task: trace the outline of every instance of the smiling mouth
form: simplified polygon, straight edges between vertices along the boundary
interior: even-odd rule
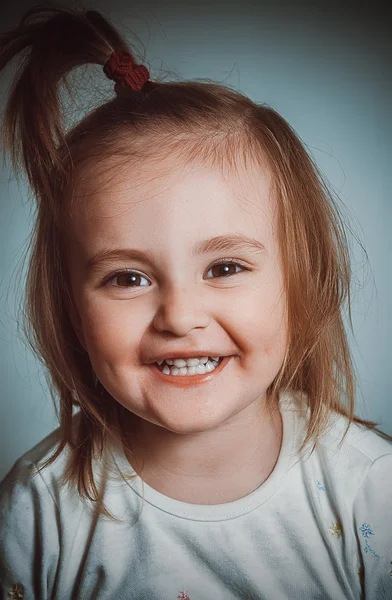
[[[167,359],[156,363],[158,370],[164,374],[179,377],[201,375],[214,371],[223,359],[223,357],[209,357],[205,357],[186,359]]]
[[[154,363],[150,365],[158,376],[168,383],[175,385],[185,386],[209,381],[221,372],[230,360],[231,356],[226,356],[224,357],[212,357],[218,359],[217,361],[213,361],[217,364],[212,363],[212,368],[207,366],[209,362],[209,357],[206,358],[208,359],[204,365],[204,370],[201,369],[195,373],[187,371],[193,368],[191,367],[176,367],[173,365],[166,365],[169,369],[165,369],[165,362],[164,360],[161,365]],[[184,368],[187,372],[184,371],[180,372]],[[178,370],[178,374],[175,370],[174,369]]]

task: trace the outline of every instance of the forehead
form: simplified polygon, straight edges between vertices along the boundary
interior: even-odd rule
[[[172,239],[179,241],[181,237],[190,242],[210,236],[244,231],[257,237],[270,233],[274,222],[275,202],[271,196],[270,173],[266,167],[254,164],[240,165],[236,168],[226,169],[208,167],[195,161],[185,164],[173,159],[144,161],[139,164],[131,162],[102,171],[88,189],[86,180],[77,187],[72,206],[71,229],[77,241],[82,248],[89,244],[98,246],[102,243],[109,244],[130,243],[141,245]]]

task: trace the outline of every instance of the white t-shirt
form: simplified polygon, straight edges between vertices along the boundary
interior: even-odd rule
[[[238,500],[220,505],[197,505],[174,500],[144,484],[144,502],[141,510],[143,491],[139,476],[127,482],[110,477],[103,500],[110,511],[123,521],[117,523],[97,515],[73,490],[59,486],[58,478],[65,463],[65,454],[35,477],[33,467],[49,456],[58,439],[58,429],[17,461],[0,486],[0,586],[2,599],[111,600],[360,600],[392,600],[392,445],[374,433],[357,425],[352,425],[343,443],[338,446],[346,423],[340,415],[331,425],[312,454],[308,452],[299,457],[296,451],[305,433],[307,414],[301,411],[294,396],[284,395],[281,400],[283,439],[279,458],[271,475],[257,490]],[[123,453],[117,451],[117,464],[130,472],[130,467]]]

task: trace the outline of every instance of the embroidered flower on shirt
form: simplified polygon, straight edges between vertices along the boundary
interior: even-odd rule
[[[8,592],[8,600],[22,600],[25,598],[24,593],[24,586],[21,584],[15,584],[14,586],[13,584],[11,591]]]
[[[341,523],[337,521],[338,522],[333,522],[331,528],[330,526],[330,530],[333,536],[335,536],[339,539],[342,535],[342,528]]]
[[[364,522],[360,528],[360,530],[365,538],[367,538],[371,535],[374,535],[370,525],[365,523]]]
[[[319,491],[325,491],[325,489],[323,483],[319,480],[317,480],[316,483],[316,485]]]
[[[364,552],[373,554],[375,557],[379,557],[379,554],[376,553],[370,545],[368,541],[369,536],[375,534],[372,530],[370,525],[366,523],[363,523],[360,528],[359,528],[362,534],[365,539],[365,543]]]
[[[181,591],[177,597],[177,600],[191,600],[188,595],[187,595],[185,591]]]

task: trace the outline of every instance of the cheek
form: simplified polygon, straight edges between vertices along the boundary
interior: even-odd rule
[[[110,357],[127,356],[138,346],[148,324],[149,316],[142,303],[124,301],[101,299],[91,302],[87,302],[82,306],[81,315],[85,340],[90,357],[98,357],[110,360]]]
[[[235,307],[230,317],[228,317],[228,324],[231,320],[232,325],[237,324],[237,332],[241,337],[245,346],[252,347],[260,350],[269,355],[274,353],[278,346],[285,345],[286,337],[286,326],[285,295],[274,285],[269,287],[266,285],[245,294],[237,297]]]
[[[267,386],[271,383],[279,371],[283,363],[287,346],[287,331],[283,307],[279,305],[272,310],[260,315],[258,321],[248,333],[246,360],[247,367],[258,377],[263,374],[263,381]]]

